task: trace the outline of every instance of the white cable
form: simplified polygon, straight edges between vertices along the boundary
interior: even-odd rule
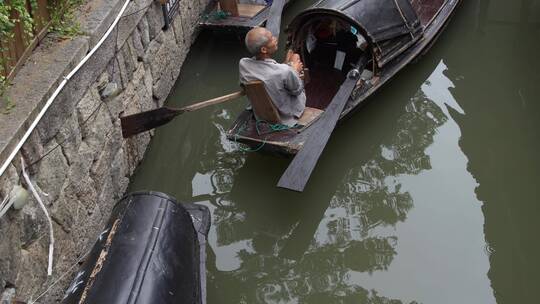
[[[5,198],[0,205],[0,218],[4,215],[11,206],[13,204],[14,200],[11,203],[7,200],[10,198],[9,195],[5,197]]]
[[[24,162],[23,158],[21,156],[21,161],[22,173],[25,180],[31,192],[37,201],[42,210],[45,214],[48,221],[49,227],[50,240],[49,249],[49,256],[47,272],[48,276],[52,275],[53,256],[54,248],[54,234],[52,220],[44,204],[36,190],[33,185],[25,169]]]
[[[107,31],[94,47],[81,61],[63,80],[58,87],[47,101],[45,105],[41,110],[28,129],[5,162],[0,169],[0,177],[3,175],[8,167],[31,134],[46,112],[54,100],[61,91],[66,84],[69,79],[78,71],[99,48],[108,37],[112,31],[116,26],[128,5],[131,0],[126,0],[124,4],[116,18]]]

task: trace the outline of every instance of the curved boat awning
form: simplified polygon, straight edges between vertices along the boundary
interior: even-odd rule
[[[321,0],[309,8],[303,11],[294,18],[289,27],[294,40],[296,36],[306,23],[318,16],[333,16],[342,18],[349,22],[365,35],[372,48],[379,66],[383,66],[387,62],[403,51],[405,47],[420,38],[422,34],[422,27],[419,19],[409,0]]]

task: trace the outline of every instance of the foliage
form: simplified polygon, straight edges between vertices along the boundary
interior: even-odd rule
[[[17,23],[20,23],[26,39],[31,39],[34,35],[34,26],[40,22],[44,22],[47,20],[39,20],[39,15],[32,16],[31,12],[38,12],[38,6],[37,0],[0,0],[0,41],[4,42],[9,40],[14,38],[14,29]],[[83,0],[53,0],[49,2],[49,10],[51,21],[49,31],[57,34],[63,37],[72,37],[80,34],[79,24],[76,21],[74,15],[74,9],[85,1]],[[0,100],[6,89],[7,84],[5,75],[6,73],[5,69],[9,60],[4,52],[0,57]],[[5,102],[5,108],[2,106],[0,111],[4,113],[14,106],[11,102]],[[0,53],[6,51],[6,44],[4,43],[0,47]]]
[[[15,106],[15,105],[11,99],[7,97],[2,97],[0,100],[2,100],[2,106],[0,109],[0,113],[8,115],[11,111]],[[0,92],[2,95],[3,93],[4,92]]]
[[[63,37],[73,37],[81,34],[80,26],[78,22],[76,22],[74,14],[75,8],[82,4],[85,0],[57,0],[53,2],[55,7],[49,10],[51,13],[51,24],[48,30],[57,34]]]

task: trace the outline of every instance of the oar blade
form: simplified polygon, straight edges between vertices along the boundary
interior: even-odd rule
[[[348,78],[341,86],[338,92],[334,97],[330,105],[315,124],[311,127],[316,129],[312,132],[317,136],[311,136],[307,139],[302,148],[291,162],[289,166],[281,177],[277,185],[279,187],[299,192],[303,191],[329,139],[332,132],[335,127],[343,109],[356,84],[356,78]]]
[[[368,56],[362,56],[358,62],[355,69],[350,70],[345,81],[343,82],[338,91],[325,111],[319,119],[312,127],[312,135],[307,138],[302,148],[297,154],[288,167],[280,179],[277,186],[299,192],[303,191],[319,158],[323,151],[339,119],[342,112],[356,85],[360,75],[360,71],[364,69],[368,61]]]
[[[162,107],[156,109],[131,115],[122,117],[120,117],[121,122],[122,134],[125,139],[132,136],[152,129],[163,125],[171,121],[175,117],[183,112],[182,110],[166,107]]]

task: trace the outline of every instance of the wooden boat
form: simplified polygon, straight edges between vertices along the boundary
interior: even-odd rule
[[[265,1],[261,0],[249,3],[238,2],[238,0],[220,0],[218,1],[212,1],[209,5],[199,24],[203,28],[215,30],[222,30],[246,34],[245,33],[250,29],[257,26],[263,26],[269,17],[271,1]]]
[[[352,113],[365,103],[366,99],[409,63],[426,52],[444,28],[460,0],[322,0],[298,14],[288,27],[288,41],[291,48],[301,55],[304,65],[309,68],[311,81],[305,85],[307,111],[311,116],[303,126],[277,131],[271,128],[271,124],[259,121],[262,114],[258,112],[259,122],[255,118],[252,110],[244,110],[227,132],[227,139],[246,144],[253,149],[279,154],[294,155],[301,149],[306,139],[320,131],[317,127],[317,114],[312,113],[326,109],[355,63],[363,56],[367,56],[368,63],[350,96],[341,114],[340,119]],[[264,100],[259,89],[259,96],[247,94],[252,104],[256,101]],[[356,44],[349,43],[356,38]]]

